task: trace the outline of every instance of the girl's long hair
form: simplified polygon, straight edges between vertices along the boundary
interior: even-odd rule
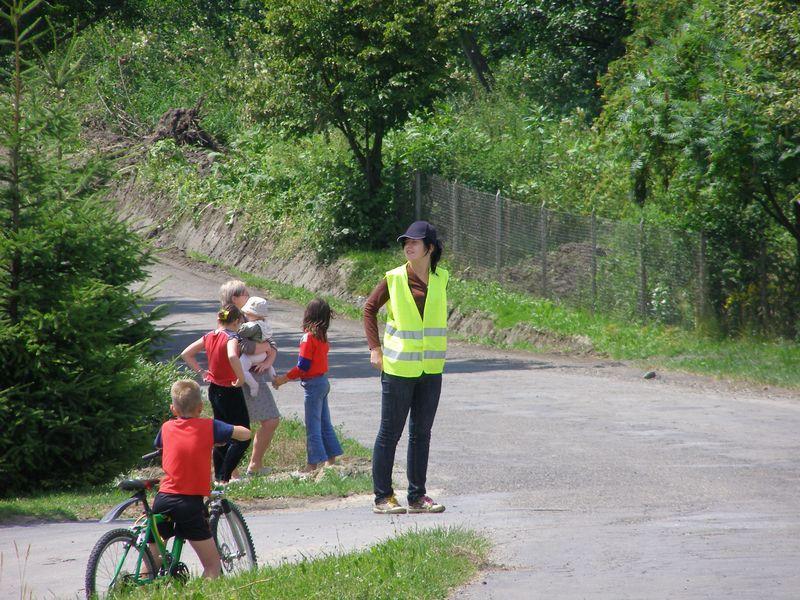
[[[330,322],[334,315],[328,303],[324,300],[320,298],[315,298],[306,307],[303,319],[303,329],[322,341],[327,343],[327,332]]]

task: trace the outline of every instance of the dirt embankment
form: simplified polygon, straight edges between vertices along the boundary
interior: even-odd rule
[[[186,254],[197,253],[227,266],[261,277],[307,289],[315,293],[332,295],[354,304],[362,303],[364,299],[353,294],[347,287],[354,265],[344,258],[328,264],[318,263],[312,253],[298,253],[289,258],[275,256],[274,247],[268,240],[253,239],[243,234],[242,216],[232,218],[226,211],[211,204],[200,207],[195,214],[176,215],[173,199],[152,190],[146,183],[137,179],[134,172],[128,179],[120,181],[108,197],[114,202],[121,217],[135,230],[152,241],[157,247],[174,248]],[[498,329],[488,314],[477,312],[463,314],[455,308],[449,318],[449,328],[456,334],[466,337],[491,340],[511,346],[525,343],[552,351],[574,354],[591,354],[593,349],[588,338],[558,336],[523,323],[507,329]],[[144,141],[145,146],[158,137],[154,135]],[[175,119],[168,120],[165,115],[164,123],[181,122]],[[186,142],[174,136],[179,143]]]

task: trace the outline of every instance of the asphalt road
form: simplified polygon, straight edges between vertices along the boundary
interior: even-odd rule
[[[453,344],[449,352],[442,399],[434,428],[429,474],[430,493],[448,506],[442,515],[373,516],[368,496],[246,514],[262,564],[364,547],[404,530],[435,525],[462,525],[482,530],[494,541],[493,568],[453,595],[459,599],[628,599],[709,598],[800,599],[800,398],[794,393],[738,387],[674,374],[643,381],[641,371],[609,361],[534,355]],[[93,543],[106,527],[92,522],[0,527],[0,598],[80,596],[85,562]],[[332,417],[348,434],[371,447],[379,420],[379,378],[369,365],[361,324],[339,318],[331,328]],[[213,327],[218,286],[227,276],[213,269],[167,256],[153,271],[153,280],[159,282],[159,299],[172,304],[173,352]],[[278,371],[291,367],[298,338],[302,307],[273,300],[272,319],[281,350]],[[278,394],[283,414],[302,413],[300,386],[286,385]],[[398,448],[399,467],[405,454]]]

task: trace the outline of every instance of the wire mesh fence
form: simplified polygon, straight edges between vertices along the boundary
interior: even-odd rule
[[[707,301],[703,238],[700,234],[645,225],[560,212],[512,201],[497,194],[487,194],[437,176],[417,173],[414,184],[417,216],[433,222],[447,245],[451,262],[460,270],[468,269],[476,277],[499,281],[509,287],[566,304],[627,319],[650,320],[691,327],[704,317]]]

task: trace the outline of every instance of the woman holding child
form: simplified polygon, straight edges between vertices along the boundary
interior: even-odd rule
[[[267,358],[252,366],[251,372],[258,384],[256,394],[250,394],[250,386],[244,384],[244,396],[251,421],[259,421],[260,427],[254,435],[251,457],[246,471],[247,475],[264,474],[263,459],[280,422],[280,414],[269,385],[274,372],[272,366],[278,350],[268,335],[268,341],[255,342],[251,339],[241,338],[239,342],[242,355],[254,355],[267,352]],[[245,283],[239,280],[229,280],[220,287],[220,301],[223,306],[230,303],[241,309],[249,308],[253,312],[243,311],[248,320],[266,317],[265,307],[266,301],[247,304],[251,297]]]

